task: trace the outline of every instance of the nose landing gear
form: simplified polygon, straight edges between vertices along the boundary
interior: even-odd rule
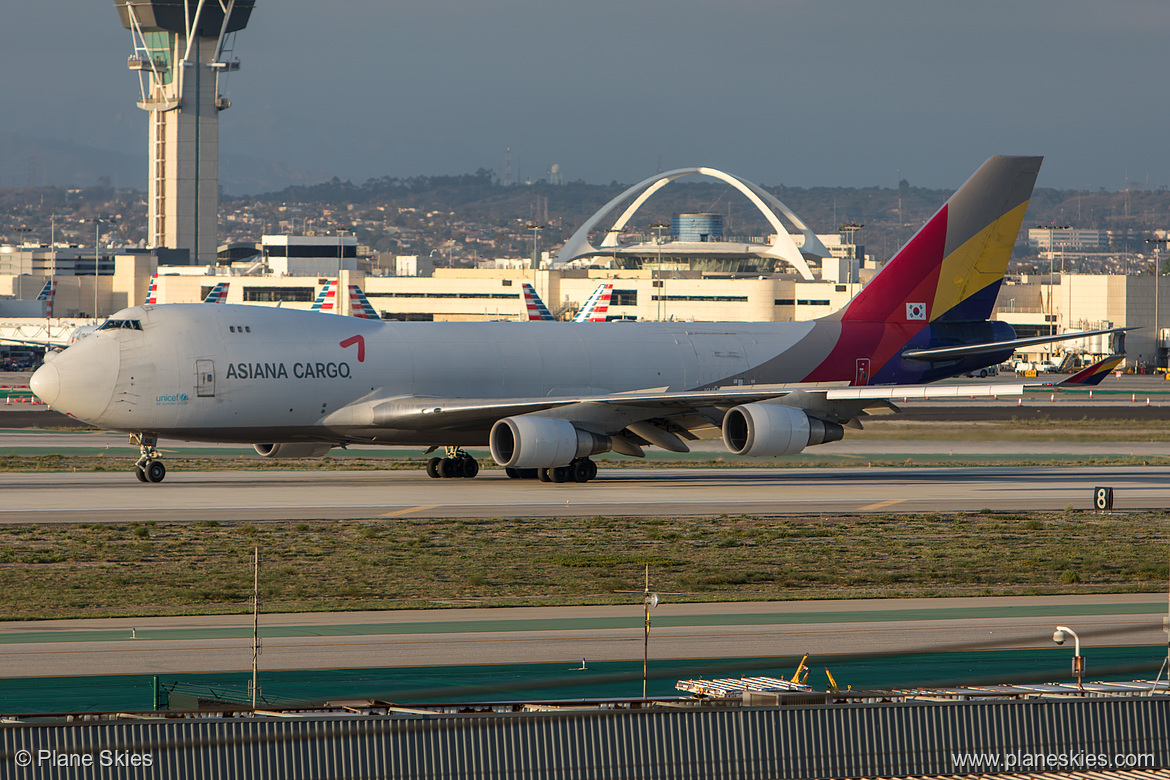
[[[149,483],[161,483],[166,475],[166,467],[160,459],[160,455],[157,449],[157,436],[150,434],[131,434],[130,443],[140,445],[141,456],[135,464],[135,474],[140,482]]]

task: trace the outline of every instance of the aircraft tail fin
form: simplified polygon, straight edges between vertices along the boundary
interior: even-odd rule
[[[229,282],[224,281],[216,284],[202,302],[214,304],[226,303]]]
[[[53,310],[56,288],[56,282],[50,279],[46,283],[35,299],[42,302],[45,317],[49,318],[53,316]]]
[[[1056,387],[1077,386],[1095,386],[1099,384],[1125,359],[1125,355],[1111,355],[1058,382]]]
[[[381,318],[358,285],[349,285],[351,315],[358,318],[378,320]]]
[[[612,295],[613,283],[602,282],[593,292],[574,318],[572,322],[607,322],[607,313]]]
[[[841,312],[831,315],[830,319],[889,323],[924,327],[931,322],[988,320],[1023,220],[1041,164],[1042,157],[998,156],[988,159]]]
[[[525,283],[522,286],[523,290],[523,294],[529,321],[551,321],[555,319],[547,307],[537,294],[531,284]]]
[[[158,303],[158,292],[157,285],[158,273],[157,270],[152,276],[149,285],[144,305],[154,305]]]
[[[311,307],[312,311],[336,312],[336,294],[338,283],[338,279],[330,279],[320,292]]]

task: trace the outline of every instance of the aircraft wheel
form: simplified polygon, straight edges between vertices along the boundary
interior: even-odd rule
[[[148,482],[147,476],[144,470],[141,466],[135,465],[135,472],[136,476],[139,481],[144,483]]]
[[[549,469],[551,481],[555,483],[563,483],[571,480],[571,469],[568,467],[554,467],[556,468]]]
[[[426,472],[429,477],[434,478],[440,478],[439,467],[441,459],[437,457],[433,457],[428,460],[426,467]]]
[[[596,466],[589,458],[584,458],[574,462],[569,468],[572,481],[580,483],[588,482],[596,476],[597,470]]]
[[[549,482],[553,480],[550,473],[551,469],[545,468],[539,468],[537,471],[537,478],[542,482]]]
[[[505,467],[504,471],[506,475],[509,479],[521,479],[522,477],[519,470],[511,467]]]
[[[438,467],[438,473],[441,478],[451,478],[461,476],[462,471],[460,461],[456,459],[446,458],[441,458]]]
[[[466,478],[473,478],[478,474],[479,468],[478,462],[474,457],[466,456],[458,460],[462,467],[461,477]]]
[[[160,483],[164,480],[166,473],[166,468],[162,461],[154,460],[148,463],[145,468],[145,475],[150,483]]]

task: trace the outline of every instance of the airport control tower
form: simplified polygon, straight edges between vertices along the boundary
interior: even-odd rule
[[[149,113],[148,236],[149,246],[188,251],[190,264],[214,264],[216,256],[218,201],[218,113],[231,104],[221,93],[221,79],[229,72],[238,70],[239,61],[231,56],[234,33],[246,26],[256,0],[114,0],[123,25],[132,32],[134,54],[128,58],[129,68],[139,73],[141,96],[138,106]]]

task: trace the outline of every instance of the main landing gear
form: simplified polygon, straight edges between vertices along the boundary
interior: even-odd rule
[[[458,447],[445,447],[446,457],[431,457],[427,464],[426,471],[430,478],[474,478],[479,470],[478,462],[470,455]]]
[[[563,483],[568,482],[585,483],[597,477],[598,470],[595,462],[588,458],[579,458],[574,460],[567,466],[549,468],[527,469],[505,468],[505,472],[510,479],[538,479],[543,482]]]
[[[150,434],[131,434],[130,443],[140,445],[141,456],[135,464],[135,472],[139,482],[150,483],[161,483],[166,475],[166,467],[160,459],[160,455],[157,449],[157,436]]]

